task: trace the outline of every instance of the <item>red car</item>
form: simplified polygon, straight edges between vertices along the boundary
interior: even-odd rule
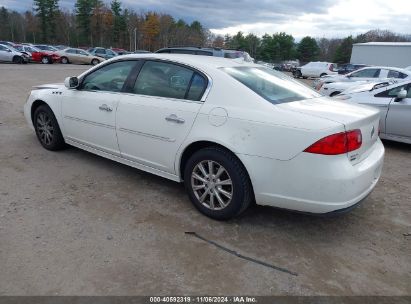
[[[44,64],[52,63],[56,62],[60,62],[60,56],[55,53],[51,51],[41,50],[33,46],[29,45],[16,45],[15,48],[16,49],[21,52],[24,53],[28,54],[30,57],[30,61],[35,62],[40,62]]]

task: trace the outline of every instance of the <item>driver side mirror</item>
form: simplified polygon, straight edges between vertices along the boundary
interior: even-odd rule
[[[407,93],[408,94],[407,90],[403,89],[402,89],[398,92],[397,96],[397,100],[401,100],[407,97]]]
[[[64,82],[65,86],[69,89],[74,89],[78,87],[79,83],[79,81],[77,77],[67,77]]]

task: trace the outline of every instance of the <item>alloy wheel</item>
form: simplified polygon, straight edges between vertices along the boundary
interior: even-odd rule
[[[43,112],[41,112],[37,117],[36,125],[40,140],[46,145],[50,145],[53,141],[54,133],[54,128],[52,124],[52,120],[47,113]]]
[[[227,170],[222,165],[215,161],[209,160],[205,160],[198,163],[194,168],[191,175],[191,186],[194,193],[199,202],[206,207],[212,210],[221,210],[227,207],[231,202],[233,195],[233,183]]]

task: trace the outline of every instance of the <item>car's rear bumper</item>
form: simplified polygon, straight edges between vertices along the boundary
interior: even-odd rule
[[[346,155],[332,156],[318,155],[307,153],[303,153],[288,161],[281,161],[265,158],[242,155],[238,155],[248,170],[253,186],[257,204],[270,206],[310,213],[327,213],[348,208],[365,199],[375,187],[379,179],[382,169],[384,154],[384,148],[380,140],[377,140],[364,160],[354,165],[350,163]]]

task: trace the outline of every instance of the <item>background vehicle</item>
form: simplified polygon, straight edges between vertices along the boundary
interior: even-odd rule
[[[347,74],[362,68],[367,67],[367,65],[361,64],[354,64],[348,63],[346,64],[340,65],[337,70],[338,74],[343,75]]]
[[[253,62],[253,59],[248,53],[243,51],[231,50],[216,48],[189,47],[167,47],[169,48],[164,48],[156,51],[155,53],[161,53],[184,54],[209,56],[223,57],[231,59],[242,58],[249,62]]]
[[[107,59],[114,58],[112,57],[118,56],[118,54],[112,50],[99,47],[94,47],[96,48],[89,49],[88,51],[91,55],[101,57]]]
[[[333,97],[351,88],[355,88],[360,86],[364,84],[370,84],[371,88],[375,89],[379,87],[386,86],[396,83],[398,81],[392,80],[391,79],[386,81],[369,82],[365,81],[351,82],[340,82],[326,83],[322,85],[320,90],[318,91],[323,95]]]
[[[61,149],[67,143],[108,158],[185,184],[189,196],[195,207],[208,216],[220,220],[230,218],[243,212],[254,199],[259,204],[315,213],[325,213],[350,207],[365,198],[377,183],[382,167],[384,149],[378,137],[379,112],[373,108],[351,105],[321,97],[318,93],[284,74],[256,64],[221,58],[163,54],[119,56],[85,72],[78,77],[68,77],[63,84],[41,86],[32,91],[26,103],[24,111],[27,122],[35,128],[39,141],[47,150]]]
[[[30,61],[36,62],[40,62],[44,64],[47,64],[56,62],[60,62],[60,55],[59,57],[56,53],[49,51],[43,51],[33,46],[27,45],[16,45],[16,49],[21,52],[24,53],[28,54],[30,57]]]
[[[0,61],[3,62],[11,62],[19,64],[23,63],[27,63],[29,59],[29,55],[25,54],[22,53],[18,51],[10,46],[5,46],[7,45],[0,44]]]
[[[55,52],[59,50],[55,47],[48,45],[32,45],[39,49],[43,51]]]
[[[335,69],[337,64],[325,62],[311,62],[307,64],[295,69],[293,75],[295,77],[301,77],[305,78],[312,77],[321,77],[327,75],[336,75],[337,73]]]
[[[380,138],[411,144],[411,80],[407,80],[407,81],[386,86],[383,82],[379,84],[383,86],[382,88],[372,83],[363,84],[345,91],[342,94],[335,97],[337,99],[352,103],[364,104],[365,105],[377,108],[380,112]]]
[[[105,60],[104,58],[98,56],[94,56],[87,52],[81,49],[71,48],[66,48],[68,49],[61,50],[57,52],[56,52],[61,58],[61,63],[66,64],[70,63],[77,64],[89,64],[96,65]]]
[[[390,79],[398,81],[402,81],[411,78],[411,71],[399,68],[391,67],[366,67],[345,75],[327,76],[322,77],[314,81],[313,85],[316,90],[320,90],[322,86],[326,83],[339,82],[353,82],[364,81],[369,82],[384,81],[389,81]]]

